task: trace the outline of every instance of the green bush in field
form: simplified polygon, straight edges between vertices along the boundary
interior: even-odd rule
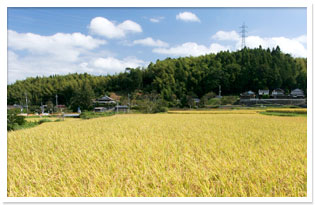
[[[52,120],[48,119],[42,119],[37,123],[41,124],[47,122],[52,122]]]
[[[219,98],[213,98],[208,101],[208,105],[215,106],[219,106],[221,103],[221,99]]]
[[[8,132],[10,130],[14,130],[14,126],[15,127],[19,125],[22,125],[26,123],[25,117],[23,116],[19,116],[20,110],[18,109],[14,109],[10,110],[7,110],[7,128]]]
[[[85,119],[89,119],[101,117],[110,116],[116,114],[113,112],[96,112],[84,111],[86,112],[83,112],[80,114],[80,118]]]
[[[235,103],[238,99],[238,96],[223,96],[221,99],[221,105],[226,105],[230,104],[231,105]]]
[[[271,96],[264,94],[266,95],[262,95],[262,99],[269,99],[270,97]]]

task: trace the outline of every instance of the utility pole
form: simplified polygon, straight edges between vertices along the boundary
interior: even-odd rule
[[[58,95],[56,93],[56,112],[58,112]]]
[[[247,31],[246,28],[248,28],[245,24],[244,22],[243,25],[239,28],[241,28],[240,34],[241,32],[242,40],[241,49],[245,48],[246,47],[245,38],[246,40],[246,35]]]
[[[41,101],[41,111],[43,115],[44,112],[43,103]]]
[[[130,100],[130,94],[128,92],[128,114],[130,111],[130,105],[131,107]]]
[[[27,110],[26,114],[28,114],[28,102],[27,93],[25,92],[26,108]]]

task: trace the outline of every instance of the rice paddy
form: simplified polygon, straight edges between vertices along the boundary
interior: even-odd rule
[[[307,125],[305,117],[283,117],[262,115],[253,110],[239,113],[233,111],[233,113],[209,114],[196,113],[186,114],[129,114],[86,120],[72,120],[44,123],[33,128],[8,132],[8,181],[7,193],[9,197],[161,197],[211,197],[232,196],[253,197],[257,196],[270,197],[305,197],[307,192]]]

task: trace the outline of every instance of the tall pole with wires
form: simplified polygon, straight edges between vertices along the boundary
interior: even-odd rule
[[[248,28],[245,24],[244,22],[243,25],[239,28],[241,28],[240,34],[241,32],[242,40],[241,49],[245,48],[246,46],[246,42],[245,42],[247,30],[246,29]]]
[[[26,107],[26,112],[28,115],[28,102],[27,93],[25,91],[25,95]]]
[[[58,95],[56,94],[55,98],[56,96],[56,112],[58,112]]]

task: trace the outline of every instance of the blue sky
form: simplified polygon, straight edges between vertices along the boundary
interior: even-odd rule
[[[278,46],[285,52],[297,57],[306,57],[306,35],[307,31],[306,8],[8,8],[8,82],[11,83],[18,79],[24,79],[31,76],[46,76],[54,74],[64,74],[76,72],[80,73],[85,72],[97,75],[103,75],[116,73],[124,71],[125,67],[145,67],[151,62],[168,57],[191,56],[203,55],[209,53],[216,53],[223,50],[237,50],[241,47],[240,27],[244,21],[248,27],[247,32],[246,45],[253,48],[261,45],[265,48]]]

